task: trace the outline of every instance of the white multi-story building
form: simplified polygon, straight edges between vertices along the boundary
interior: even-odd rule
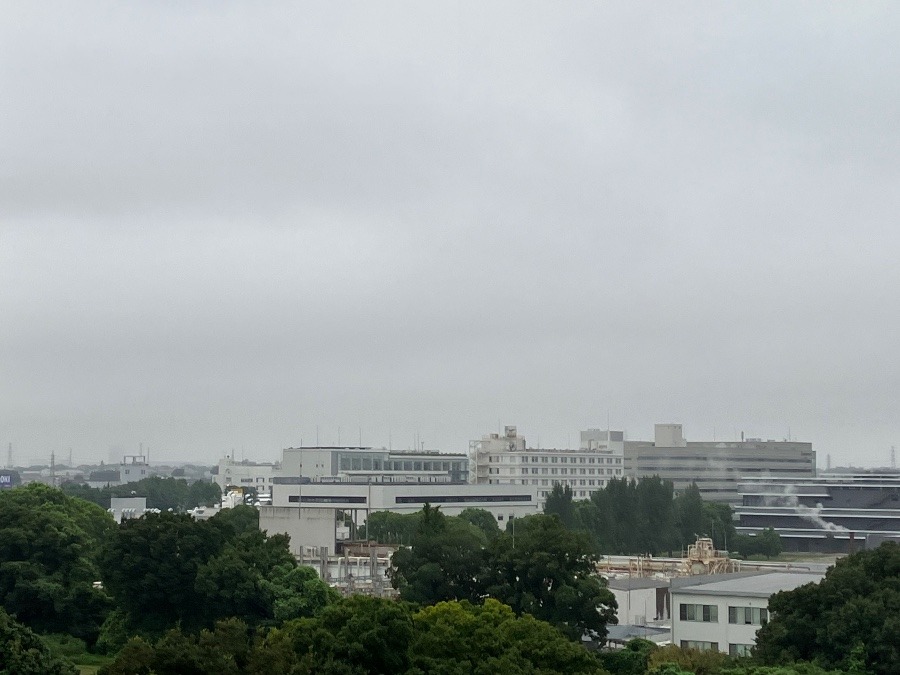
[[[755,643],[757,630],[768,621],[768,601],[775,592],[794,589],[808,583],[818,583],[825,575],[821,573],[764,572],[723,575],[710,575],[671,579],[672,625],[672,643],[684,648],[725,652],[733,656],[747,656]]]
[[[141,481],[156,474],[151,468],[148,459],[146,455],[129,455],[124,457],[119,466],[119,484],[124,484]]]
[[[487,434],[479,441],[470,441],[470,479],[472,483],[527,485],[535,489],[541,507],[555,484],[571,487],[575,499],[587,499],[594,492],[606,486],[609,480],[623,477],[624,461],[624,434],[620,431],[592,429],[581,432],[581,441],[577,449],[528,448],[524,436],[519,435],[515,426],[506,426],[503,434]]]
[[[229,487],[252,488],[256,489],[258,493],[269,493],[275,476],[281,475],[279,463],[258,463],[245,460],[239,462],[234,460],[229,454],[220,459],[213,476],[214,481],[218,484],[223,494],[227,493]]]

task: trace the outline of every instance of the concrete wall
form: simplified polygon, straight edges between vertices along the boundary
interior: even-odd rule
[[[259,528],[270,535],[277,534],[286,534],[290,536],[290,550],[295,555],[299,555],[302,551],[306,554],[313,554],[312,549],[322,550],[326,548],[329,555],[334,553],[336,534],[336,516],[335,509],[321,508],[307,508],[299,509],[295,507],[264,506],[259,508],[260,513]]]

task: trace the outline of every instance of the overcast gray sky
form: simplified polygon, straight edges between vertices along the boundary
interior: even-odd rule
[[[808,440],[835,464],[887,465],[892,444],[900,445],[900,264],[900,15],[894,2],[614,3],[588,2],[302,3],[38,3],[2,0],[0,9],[0,443],[13,442],[17,463],[48,458],[52,449],[82,462],[151,446],[152,459],[211,461],[233,449],[251,459],[276,459],[287,445],[343,442],[410,447],[418,434],[428,447],[454,452],[501,424],[517,424],[533,444],[564,446],[589,426],[625,429],[629,438],[651,438],[654,422],[682,422],[689,440],[731,439],[738,435]]]

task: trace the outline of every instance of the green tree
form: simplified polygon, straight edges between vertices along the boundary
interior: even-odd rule
[[[827,670],[815,664],[806,662],[794,662],[787,665],[777,666],[761,666],[751,662],[724,668],[721,671],[721,675],[843,675],[843,671]]]
[[[262,579],[261,587],[272,603],[272,613],[276,622],[280,624],[293,619],[313,616],[327,606],[339,602],[340,594],[319,578],[314,569],[310,567],[285,564],[272,570],[269,579]]]
[[[715,547],[720,550],[738,550],[734,543],[738,541],[738,537],[734,524],[733,511],[729,504],[713,502],[704,502],[703,506],[704,514],[704,534],[712,538]]]
[[[240,616],[252,624],[268,618],[271,613],[271,601],[263,589],[263,577],[260,572],[241,550],[231,544],[226,544],[222,551],[197,567],[194,588],[203,609],[205,623],[210,623],[214,620],[232,616]]]
[[[773,617],[757,634],[756,656],[766,665],[781,665],[797,661],[813,661],[826,668],[869,672],[879,674],[895,673],[900,659],[900,581],[900,545],[890,542],[870,551],[856,553],[840,560],[830,569],[821,583],[805,585],[793,590],[775,594],[768,603]]]
[[[674,645],[668,645],[652,652],[648,658],[648,665],[651,673],[661,673],[684,671],[698,675],[718,675],[721,671],[730,661],[728,655],[714,650],[705,650],[687,649]]]
[[[628,641],[623,649],[604,651],[599,653],[598,656],[604,668],[615,675],[643,675],[647,672],[650,654],[658,648],[656,644],[648,640],[638,638]]]
[[[152,632],[159,632],[181,621],[187,627],[197,626],[204,620],[203,595],[195,586],[199,569],[222,550],[224,538],[219,528],[208,521],[195,521],[189,516],[163,512],[158,514],[149,513],[140,518],[125,521],[108,541],[101,553],[100,562],[105,587],[111,592],[119,606],[125,611],[131,626]]]
[[[783,545],[780,537],[776,531],[772,528],[766,528],[756,537],[758,551],[768,558],[777,557],[783,551]]]
[[[679,549],[681,536],[678,527],[674,499],[674,489],[671,481],[664,481],[658,476],[641,478],[634,487],[637,506],[637,530],[635,530],[637,551],[655,555]]]
[[[147,498],[147,507],[153,509],[182,511],[199,506],[208,506],[218,503],[221,497],[221,491],[217,484],[205,481],[196,481],[189,483],[185,479],[169,477],[152,476],[141,480],[125,484],[100,488],[92,488],[85,484],[67,483],[62,486],[63,491],[70,495],[92,502],[106,509],[110,507],[111,497],[123,497],[138,496]]]
[[[675,497],[675,507],[682,547],[692,544],[699,537],[708,536],[709,531],[706,526],[703,499],[696,483],[692,483],[689,487]]]
[[[416,632],[410,647],[410,675],[429,673],[456,675],[503,673],[509,675],[540,673],[546,675],[560,674],[603,673],[597,658],[568,639],[553,627],[528,615],[517,617],[510,608],[495,600],[488,599],[482,607],[465,602],[444,602],[423,609],[413,616]]]
[[[456,517],[477,527],[484,534],[487,541],[491,541],[500,535],[500,529],[494,516],[491,512],[483,509],[471,508],[466,508]]]
[[[516,520],[515,536],[504,534],[489,545],[487,565],[487,595],[509,605],[517,615],[530,614],[557,627],[570,638],[579,639],[586,632],[591,632],[601,641],[605,640],[607,623],[616,623],[616,601],[603,579],[594,572],[599,555],[586,533],[567,531],[555,516],[536,515]]]
[[[4,610],[0,608],[0,674],[19,675],[75,675],[76,671],[74,667],[54,657],[42,640],[28,628],[13,620]]]
[[[16,615],[17,620],[40,632],[67,632],[90,643],[95,640],[110,604],[106,593],[93,586],[99,577],[95,554],[105,536],[116,526],[107,513],[95,505],[65,495],[62,491],[40,484],[30,484],[19,488],[0,492],[0,596],[3,608]]]
[[[417,529],[409,548],[400,548],[392,557],[389,573],[393,586],[400,590],[402,599],[421,604],[433,604],[440,601],[468,599],[478,603],[485,592],[482,581],[486,561],[485,550],[486,539],[481,530],[467,522],[454,518],[448,518],[439,509],[426,504],[421,513]]]
[[[238,619],[231,618],[216,623],[214,630],[203,630],[198,634],[185,633],[179,628],[171,629],[153,643],[141,638],[132,638],[117,655],[112,663],[100,669],[99,675],[239,675],[246,672],[251,650],[250,637],[247,625]]]
[[[214,482],[198,480],[188,484],[188,489],[184,508],[188,509],[200,506],[210,507],[219,504],[222,496],[220,487]]]
[[[259,532],[259,512],[257,508],[247,505],[239,505],[233,508],[222,509],[211,518],[210,522],[220,527],[228,538]]]
[[[384,544],[392,544],[409,545],[418,530],[421,512],[410,514],[400,514],[388,511],[379,511],[369,515],[364,527],[360,530],[360,536]]]
[[[404,673],[408,666],[408,648],[413,635],[413,623],[409,609],[406,605],[385,599],[353,596],[323,609],[317,617],[290,621],[281,628],[269,631],[252,652],[247,672],[253,675],[268,675],[272,673],[285,673],[291,675],[356,675]]]
[[[554,483],[553,488],[547,496],[543,511],[547,515],[556,515],[564,526],[570,529],[575,528],[575,509],[573,503],[573,493],[571,487],[567,484]]]

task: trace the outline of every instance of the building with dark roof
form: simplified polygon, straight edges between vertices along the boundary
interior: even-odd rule
[[[769,527],[775,529],[781,537],[785,550],[841,553],[872,546],[885,539],[900,538],[900,472],[885,473],[825,474],[813,478],[749,476],[741,480],[741,504],[736,509],[739,533],[754,535]]]

